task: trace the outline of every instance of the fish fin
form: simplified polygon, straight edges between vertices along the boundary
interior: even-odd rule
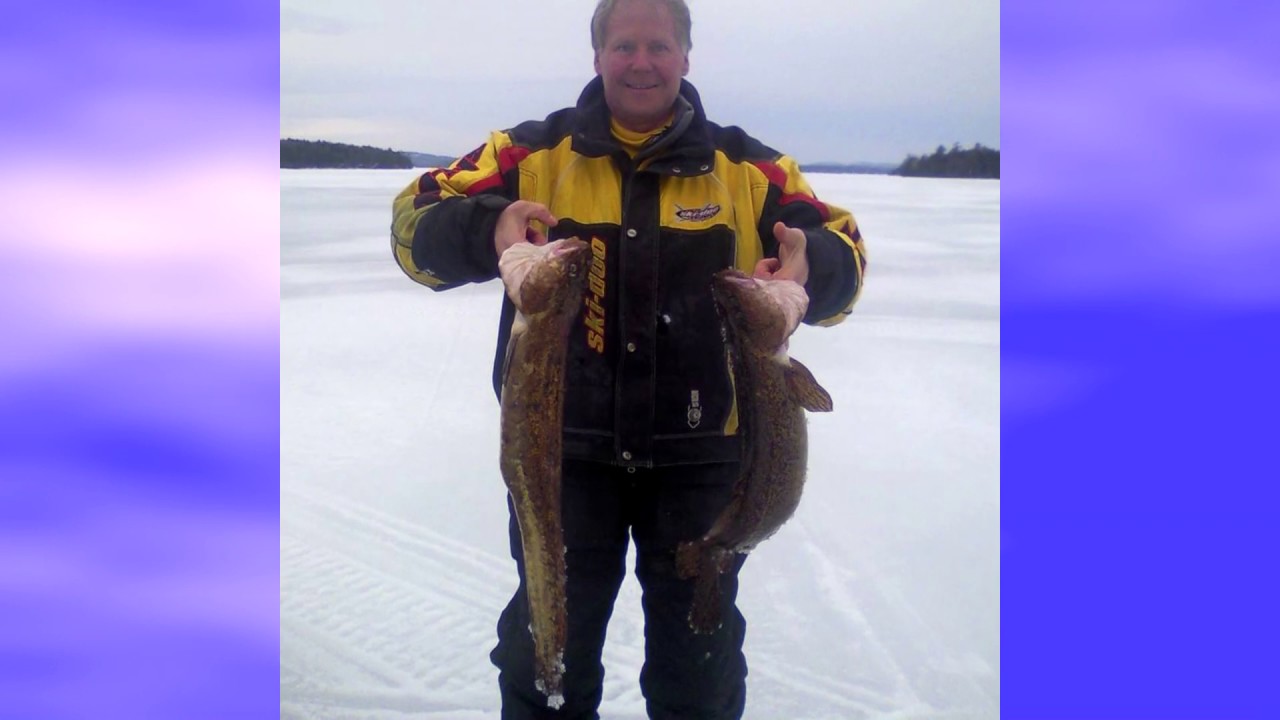
[[[686,542],[679,545],[676,552],[676,565],[678,578],[687,579],[693,578],[699,574],[699,566],[701,562],[701,542]]]
[[[792,357],[784,373],[788,389],[793,400],[802,407],[811,412],[830,412],[833,408],[833,402],[826,390],[819,385],[809,369],[796,359]]]

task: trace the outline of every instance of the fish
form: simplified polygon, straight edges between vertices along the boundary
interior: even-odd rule
[[[511,247],[500,257],[500,272],[508,294],[518,310],[507,348],[501,394],[500,469],[515,510],[522,543],[525,577],[534,646],[535,685],[547,698],[548,706],[557,709],[563,704],[564,652],[567,630],[565,551],[561,515],[562,431],[565,365],[569,332],[582,305],[592,254],[589,244],[577,238],[569,238],[538,246],[523,242]]]
[[[788,341],[808,306],[803,288],[790,280],[760,280],[732,268],[715,273],[710,287],[722,322],[734,384],[742,449],[740,468],[730,499],[708,531],[699,538],[678,545],[676,554],[677,574],[684,580],[694,579],[693,602],[687,621],[697,634],[713,634],[721,625],[719,576],[730,567],[736,554],[746,554],[778,531],[798,507],[805,481],[808,445],[806,412],[831,412],[834,401],[804,365],[786,353]]]

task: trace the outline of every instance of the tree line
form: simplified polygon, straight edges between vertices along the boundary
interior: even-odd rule
[[[1000,151],[984,147],[980,143],[969,149],[962,149],[957,142],[949,150],[940,144],[933,154],[921,156],[910,155],[890,174],[913,177],[972,178],[1000,178]]]
[[[404,153],[387,149],[328,142],[293,139],[281,139],[280,154],[281,168],[372,168],[405,169],[414,167],[409,157]]]
[[[449,157],[314,140],[281,139],[281,168],[378,168],[405,169],[417,167],[446,167],[453,161]],[[1000,178],[1000,151],[977,144],[967,150],[955,143],[949,150],[940,144],[932,155],[910,155],[895,168],[879,164],[865,163],[849,165],[817,164],[802,166],[802,170],[814,172],[835,172],[888,173],[894,175],[915,177],[968,178]]]

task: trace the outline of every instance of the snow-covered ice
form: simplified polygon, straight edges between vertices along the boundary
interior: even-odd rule
[[[747,619],[748,720],[962,719],[999,716],[999,182],[814,174],[808,176],[820,198],[852,209],[866,239],[870,264],[864,294],[848,322],[833,328],[800,327],[788,352],[807,365],[835,400],[834,413],[810,415],[810,476],[796,516],[751,555],[742,573],[740,605]],[[498,409],[490,378],[502,286],[497,281],[436,294],[412,282],[396,268],[389,249],[391,199],[421,171],[281,170],[281,710],[284,718],[497,720],[496,670],[488,662],[497,616],[517,584],[508,549],[505,489],[498,468]],[[632,576],[623,586],[606,645],[603,717],[630,720],[646,717],[637,681],[644,654],[638,585]]]

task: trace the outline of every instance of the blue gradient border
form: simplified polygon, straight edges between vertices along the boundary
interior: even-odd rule
[[[1002,634],[1003,718],[1278,718],[1275,606],[1276,436],[1280,253],[1273,241],[1280,95],[1271,58],[1277,12],[1233,3],[1006,3],[1002,17],[1004,165]],[[278,305],[265,299],[246,304],[238,285],[224,281],[216,296],[190,299],[222,255],[195,242],[182,284],[153,281],[152,267],[130,252],[104,253],[79,209],[126,176],[183,186],[213,154],[236,158],[249,185],[276,173],[278,129],[278,5],[242,2],[63,4],[47,17],[10,13],[0,31],[0,119],[4,190],[21,189],[29,171],[53,167],[65,184],[48,188],[56,212],[33,213],[7,194],[0,245],[0,325],[8,333],[0,367],[0,531],[6,565],[0,595],[0,689],[6,717],[277,717],[279,712],[278,656]],[[217,218],[219,197],[190,196],[186,223],[154,225],[156,247],[181,246],[182,233]],[[105,306],[90,279],[110,290],[157,284],[144,305]],[[242,273],[274,272],[275,249],[243,249]],[[275,244],[279,217],[251,216],[251,232]],[[43,221],[49,236],[26,237],[13,217]],[[184,313],[155,314],[166,292]],[[149,207],[120,207],[121,214],[145,215]],[[178,274],[162,263],[161,280]]]
[[[278,182],[279,6],[245,0],[177,3],[62,3],[44,10],[7,8],[0,32],[0,329],[0,604],[0,718],[266,718],[279,716],[279,521]]]
[[[1276,571],[1280,352],[1280,245],[1276,245],[1275,198],[1280,197],[1280,75],[1275,71],[1274,49],[1280,11],[1238,3],[1005,3],[1002,9],[1003,196],[1002,203],[1002,716],[1009,720],[1103,718],[1279,718]]]

